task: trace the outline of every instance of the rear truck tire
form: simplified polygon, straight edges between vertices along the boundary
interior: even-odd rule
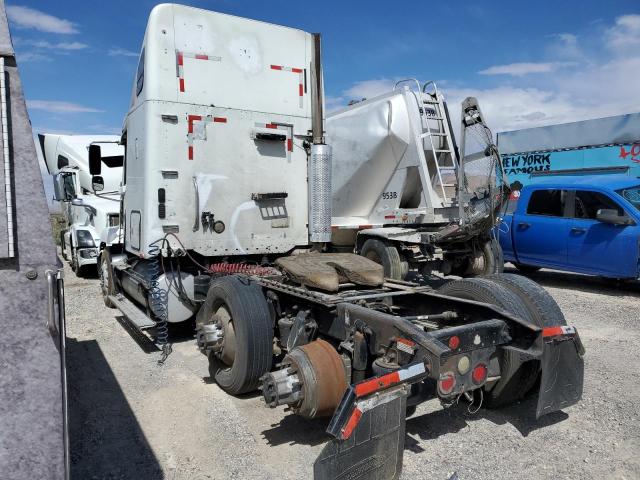
[[[495,305],[508,311],[531,323],[535,322],[532,314],[527,306],[519,297],[508,288],[488,279],[480,278],[470,278],[451,281],[438,289],[438,293],[464,299],[477,301]],[[500,349],[499,354],[499,359],[501,378],[488,388],[483,386],[483,404],[490,408],[495,408],[514,403],[527,393],[521,389],[525,383],[530,381],[530,371],[529,367],[524,368],[518,353]]]
[[[554,299],[545,289],[529,278],[514,274],[501,273],[487,276],[486,278],[509,289],[521,299],[531,313],[534,321],[539,327],[562,326],[567,325],[566,320],[560,308]],[[527,367],[527,372],[523,371],[523,381],[522,388],[528,393],[535,384],[540,374],[540,361],[533,360],[522,365]]]
[[[530,265],[526,265],[517,263],[514,263],[515,267],[521,272],[526,274],[527,273],[533,273],[539,271],[541,267],[534,266]]]
[[[273,358],[273,325],[268,305],[260,286],[246,278],[230,275],[213,280],[209,288],[206,300],[196,316],[196,326],[214,323],[220,323],[224,331],[221,351],[208,353],[210,375],[225,392],[234,395],[243,394],[257,389],[260,377],[270,371]]]
[[[402,259],[400,254],[397,248],[382,240],[370,238],[365,241],[359,254],[382,265],[384,270],[384,277],[397,280],[403,280],[406,276],[408,272],[408,262]]]
[[[504,269],[504,259],[502,249],[499,243],[495,239],[491,239],[476,247],[475,251],[461,262],[461,263],[452,269],[451,274],[463,277],[470,277],[483,276],[496,273],[501,273]]]
[[[108,297],[117,293],[113,276],[111,256],[109,250],[104,249],[98,257],[97,262],[97,267],[101,290],[105,306],[109,308],[116,308],[114,304],[110,301]]]

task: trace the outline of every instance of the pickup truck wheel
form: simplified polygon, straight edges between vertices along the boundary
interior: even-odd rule
[[[534,322],[531,314],[525,303],[514,293],[505,287],[487,279],[473,278],[450,281],[438,289],[438,293],[454,297],[492,304],[502,308],[518,316],[527,321]],[[522,368],[523,365],[517,353],[499,349],[499,359],[501,378],[489,387],[484,386],[484,404],[492,409],[513,403],[523,397],[526,392],[521,391],[523,383],[529,381],[529,368]]]
[[[361,255],[373,261],[382,265],[384,270],[384,277],[397,280],[403,280],[408,272],[408,263],[402,259],[396,247],[388,244],[382,240],[376,239],[367,239],[364,244],[361,250]]]
[[[504,274],[499,274],[491,275],[486,278],[509,289],[521,299],[531,313],[535,324],[541,327],[558,326],[563,326],[567,324],[564,316],[559,306],[550,294],[542,287],[528,278],[514,274]],[[523,378],[522,387],[525,392],[529,392],[536,383],[540,373],[540,361],[534,360],[523,364]]]
[[[260,377],[270,370],[273,357],[273,327],[268,305],[260,287],[246,278],[230,275],[214,280],[209,289],[206,300],[196,316],[197,326],[216,322],[223,327],[223,341],[221,351],[209,353],[209,372],[220,387],[228,393],[236,395],[252,391],[258,387]]]
[[[541,267],[534,266],[515,263],[515,267],[520,271],[524,273],[533,273],[539,270],[540,270]]]
[[[111,261],[111,256],[109,250],[103,250],[97,260],[97,266],[100,285],[104,303],[109,308],[116,308],[114,304],[110,301],[108,297],[117,293],[114,282]]]

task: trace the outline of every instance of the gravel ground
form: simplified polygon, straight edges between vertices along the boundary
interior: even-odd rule
[[[72,479],[311,479],[313,462],[327,438],[323,432],[327,420],[308,421],[285,413],[282,408],[266,409],[256,394],[237,398],[226,395],[209,378],[206,359],[197,351],[190,330],[173,330],[174,350],[164,366],[157,366],[158,353],[145,341],[128,332],[116,311],[103,306],[97,279],[78,279],[68,270],[66,284],[71,453]],[[640,287],[636,285],[618,285],[590,277],[547,271],[531,275],[555,297],[570,324],[577,326],[587,350],[584,397],[581,404],[534,421],[532,400],[498,411],[483,410],[472,416],[462,404],[444,411],[436,400],[419,406],[416,414],[408,420],[402,479],[447,479],[456,471],[461,479],[640,479],[640,387],[634,381],[640,370],[637,347],[640,343],[639,307]]]

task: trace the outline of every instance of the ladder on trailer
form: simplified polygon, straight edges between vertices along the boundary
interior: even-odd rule
[[[457,179],[458,161],[451,132],[449,126],[448,117],[443,97],[438,90],[434,81],[428,81],[420,89],[420,83],[415,79],[406,79],[396,83],[394,90],[401,84],[407,82],[415,83],[418,87],[415,93],[421,120],[421,131],[417,134],[416,143],[422,147],[424,139],[428,139],[434,161],[435,172],[428,172],[431,180],[431,173],[435,173],[441,192],[442,207],[447,207],[449,203],[455,201],[455,194],[452,199],[447,193],[446,188],[457,188],[457,181],[453,183],[447,183],[443,180],[447,174],[451,174]],[[425,152],[424,148],[419,148],[420,163],[428,170]],[[430,124],[433,120],[437,122],[439,128],[432,128]],[[426,91],[429,86],[433,86],[433,92]],[[444,142],[437,142],[440,138]]]

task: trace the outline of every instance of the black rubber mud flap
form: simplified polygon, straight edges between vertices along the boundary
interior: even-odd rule
[[[361,418],[350,437],[344,440],[332,439],[324,448],[314,464],[314,480],[394,480],[399,478],[402,468],[405,435],[406,413],[406,402],[407,394],[405,393],[387,403],[383,403],[363,413]]]
[[[584,348],[577,333],[574,337],[569,339],[555,340],[544,343],[540,390],[536,414],[537,418],[572,405],[578,402],[582,396],[584,375]]]

